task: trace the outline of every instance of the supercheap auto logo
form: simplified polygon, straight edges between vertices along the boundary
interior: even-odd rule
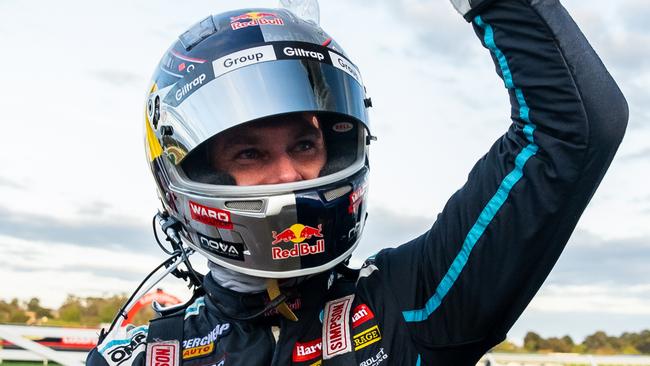
[[[236,30],[241,29],[252,26],[267,25],[284,25],[283,20],[274,13],[260,12],[249,12],[238,16],[231,17],[231,29]]]
[[[320,239],[316,240],[316,244],[312,245],[303,241],[313,238],[311,237],[323,238],[322,231],[322,224],[319,224],[316,228],[298,223],[292,225],[288,228],[280,232],[272,231],[273,240],[272,245],[291,242],[294,243],[293,247],[288,249],[284,249],[278,246],[271,247],[273,260],[277,260],[316,254],[324,252],[324,239]]]

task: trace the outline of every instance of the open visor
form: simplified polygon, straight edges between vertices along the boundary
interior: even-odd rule
[[[160,90],[160,122],[153,126],[164,150],[177,165],[195,148],[219,133],[240,124],[268,117],[299,112],[326,112],[338,114],[352,123],[360,123],[369,129],[366,107],[364,103],[365,93],[358,68],[343,56],[325,47],[307,43],[293,42],[277,42],[239,51],[218,58],[211,62],[197,63],[190,73],[171,87]],[[161,127],[170,132],[163,136]]]

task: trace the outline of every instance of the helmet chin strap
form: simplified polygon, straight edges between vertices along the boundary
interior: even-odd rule
[[[275,299],[282,295],[281,293],[277,279],[267,279],[267,290],[271,303]],[[284,299],[283,301],[279,303],[276,307],[279,313],[287,319],[291,321],[297,322],[298,320],[297,316],[293,312],[286,303]]]

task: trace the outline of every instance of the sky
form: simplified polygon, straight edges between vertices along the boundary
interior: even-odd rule
[[[143,151],[142,114],[147,84],[161,56],[181,32],[207,15],[247,6],[276,7],[276,1],[195,1],[182,3],[165,0],[90,2],[77,0],[39,1],[0,0],[0,38],[3,50],[0,60],[0,95],[2,139],[0,158],[0,299],[39,297],[46,306],[58,307],[68,295],[90,296],[129,292],[164,257],[153,242],[150,219],[159,207]],[[330,0],[321,2],[321,26],[339,42],[360,69],[372,100],[371,119],[373,134],[380,138],[371,148],[370,218],[352,263],[358,263],[381,248],[398,245],[427,231],[448,198],[463,184],[473,164],[509,126],[508,96],[489,56],[471,29],[446,1],[430,0]],[[645,0],[593,1],[569,0],[563,1],[626,95],[631,110],[627,134],[612,165],[586,211],[559,262],[534,300],[508,335],[517,343],[529,329],[548,337],[569,334],[577,340],[599,329],[613,334],[650,328],[650,148],[650,53],[650,7]],[[186,294],[182,283],[167,280],[162,286],[170,292]],[[198,268],[204,268],[202,260],[195,258]]]

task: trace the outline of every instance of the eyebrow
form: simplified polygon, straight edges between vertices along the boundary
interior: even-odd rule
[[[235,148],[239,146],[254,145],[260,143],[263,138],[263,132],[258,132],[265,130],[262,126],[257,132],[250,134],[235,134],[232,136],[226,136],[227,138],[220,149],[225,150]],[[320,138],[322,135],[321,130],[310,125],[302,125],[292,137],[297,138],[311,137],[309,138]]]

